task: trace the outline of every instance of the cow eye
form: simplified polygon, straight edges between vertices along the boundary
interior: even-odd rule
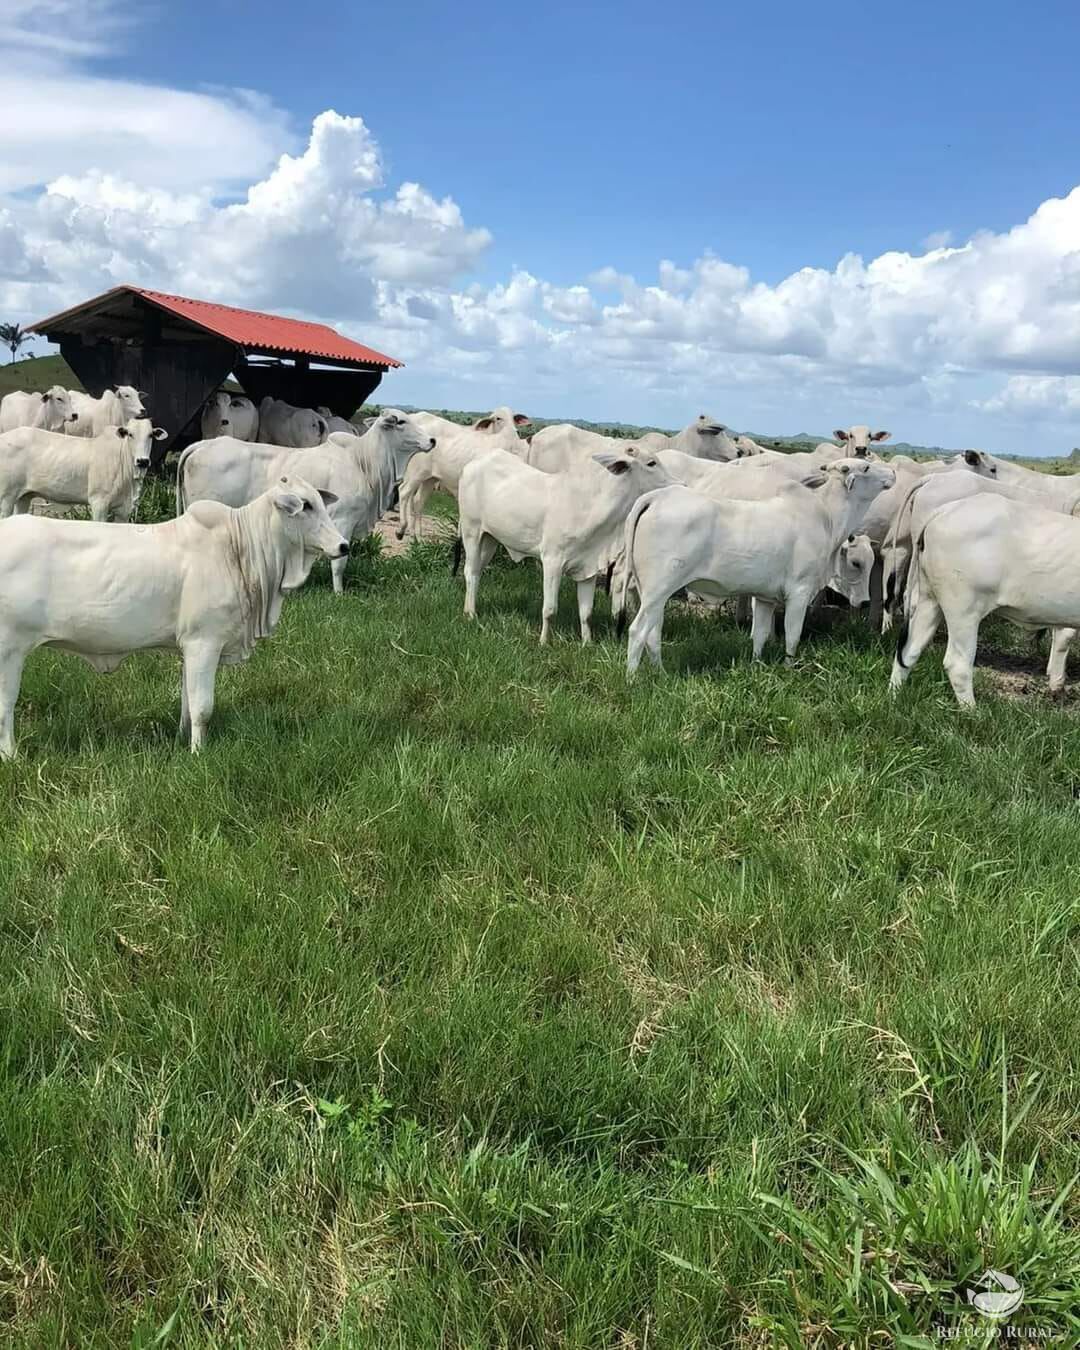
[[[859,561],[852,560],[852,564],[855,570],[862,570],[862,565]]]
[[[654,459],[647,462],[647,467],[656,467],[658,462]]]

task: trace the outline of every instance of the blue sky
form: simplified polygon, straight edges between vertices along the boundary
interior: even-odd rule
[[[249,83],[307,124],[324,108],[360,113],[381,139],[391,166],[441,195],[449,193],[496,235],[488,261],[492,280],[516,262],[567,285],[595,266],[598,252],[621,270],[642,273],[663,256],[687,262],[708,247],[772,282],[801,266],[831,266],[846,251],[872,256],[891,248],[915,248],[929,235],[949,228],[957,237],[1006,228],[1080,181],[1080,83],[1076,78],[1080,7],[1069,3],[875,4],[770,0],[762,4],[668,3],[522,5],[501,3],[317,4],[299,25],[294,3],[189,3],[165,8],[141,36],[140,77],[169,83],[198,72],[198,84]],[[113,61],[118,75],[131,69],[126,51]]]
[[[403,402],[475,405],[526,401],[536,413],[682,422],[706,407],[736,426],[780,432],[886,420],[897,439],[1057,452],[1080,440],[1080,311],[1080,204],[1067,199],[1080,180],[1080,97],[1074,71],[1080,11],[1067,3],[879,6],[824,0],[818,4],[433,5],[191,3],[122,9],[104,0],[0,0],[29,78],[71,89],[67,136],[31,98],[14,149],[6,211],[27,244],[0,246],[0,303],[49,308],[125,279],[334,321],[409,361],[392,392]],[[293,155],[305,194],[298,197],[273,171],[280,154]],[[260,203],[245,214],[226,208],[266,182]],[[330,109],[344,119],[312,139],[312,123]],[[422,197],[393,207],[403,183],[418,183]],[[103,102],[131,114],[106,126]],[[365,154],[378,170],[355,172]]]

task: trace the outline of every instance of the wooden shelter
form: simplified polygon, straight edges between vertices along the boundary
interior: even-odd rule
[[[31,329],[59,345],[61,353],[88,393],[98,397],[110,385],[129,384],[141,390],[154,423],[169,432],[169,439],[156,444],[157,457],[198,437],[199,415],[207,397],[232,375],[256,405],[267,393],[300,406],[326,406],[336,415],[347,418],[371,396],[385,372],[403,363],[341,335],[326,325],[276,316],[124,285],[31,325]]]

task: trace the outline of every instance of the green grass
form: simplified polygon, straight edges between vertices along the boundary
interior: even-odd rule
[[[58,384],[70,389],[82,389],[81,384],[61,356],[52,355],[0,364],[0,397],[16,390],[39,392]]]
[[[177,665],[166,657],[136,657],[106,680],[73,658],[41,652],[28,663],[18,715],[21,760],[0,769],[0,1051],[0,1334],[14,1346],[615,1347],[933,1345],[939,1327],[976,1328],[961,1289],[990,1265],[1021,1279],[1027,1298],[1015,1321],[1052,1329],[1065,1345],[1080,1335],[1077,1145],[1080,1128],[1077,853],[1080,840],[1080,724],[1041,697],[1004,703],[984,686],[974,715],[957,713],[938,663],[927,655],[897,703],[886,696],[889,650],[855,621],[811,636],[797,666],[749,665],[746,634],[674,608],[665,636],[670,675],[627,685],[600,599],[600,642],[585,651],[575,641],[569,593],[554,646],[538,649],[539,583],[532,567],[493,566],[480,588],[481,622],[466,625],[443,545],[422,544],[393,562],[364,551],[339,602],[320,572],[248,665],[222,671],[209,748],[197,758],[176,745]]]

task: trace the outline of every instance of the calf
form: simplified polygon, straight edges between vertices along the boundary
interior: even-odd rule
[[[60,433],[72,427],[79,419],[72,408],[70,394],[63,386],[55,385],[49,389],[36,394],[15,390],[0,400],[0,433],[23,427],[35,427],[43,430]]]
[[[0,436],[0,518],[28,512],[35,496],[59,505],[87,505],[94,521],[128,520],[132,515],[143,477],[150,465],[151,441],[164,439],[168,432],[154,427],[148,419],[138,419],[123,427],[110,427],[99,436],[86,440],[24,427]]]
[[[259,442],[286,448],[307,448],[322,444],[326,439],[328,431],[325,419],[312,409],[297,407],[268,395],[262,399],[258,410],[259,422],[257,435]]]
[[[517,427],[528,424],[530,418],[507,407],[499,407],[466,428],[430,413],[416,415],[421,427],[432,432],[435,439],[433,452],[415,455],[402,481],[400,496],[400,522],[396,537],[402,539],[408,531],[416,537],[431,494],[438,488],[456,498],[462,472],[468,463],[492,449],[499,448],[514,454],[521,454],[527,450],[517,432]]]
[[[640,495],[676,481],[654,454],[630,445],[621,451],[605,451],[563,473],[547,474],[528,465],[504,450],[494,450],[467,465],[462,474],[459,495],[460,538],[465,550],[465,617],[474,619],[479,578],[500,542],[515,561],[528,556],[541,558],[543,577],[542,644],[547,643],[557,607],[561,578],[565,572],[576,581],[582,642],[590,642],[590,621],[596,582],[617,555],[622,527],[628,511]]]
[[[901,630],[890,680],[893,693],[899,689],[944,619],[949,634],[943,663],[958,703],[974,706],[973,670],[980,624],[993,611],[1026,629],[1056,629],[1048,672],[1052,692],[1063,688],[1067,646],[1080,622],[1080,519],[992,492],[952,502],[941,507],[927,522],[916,542],[912,568],[910,617]]]
[[[99,673],[111,673],[134,650],[177,649],[183,658],[180,734],[189,732],[192,752],[200,749],[213,708],[217,665],[245,661],[257,641],[275,631],[284,595],[302,585],[318,553],[335,558],[348,552],[348,543],[328,517],[325,498],[301,479],[286,477],[249,505],[236,510],[211,502],[197,502],[179,519],[151,526],[118,526],[23,515],[0,523],[0,665],[0,758],[15,756],[14,713],[25,657],[39,646],[52,646],[80,655]]]
[[[720,599],[749,594],[753,597],[753,653],[756,660],[772,631],[775,608],[783,603],[786,650],[790,659],[797,651],[808,606],[828,582],[839,546],[858,524],[872,498],[893,484],[894,472],[883,465],[850,458],[829,466],[825,473],[786,487],[767,500],[711,500],[682,486],[640,497],[626,520],[624,590],[633,582],[640,596],[640,608],[629,632],[627,671],[633,676],[646,649],[655,665],[661,666],[661,634],[666,600],[683,587]]]
[[[87,438],[99,436],[113,427],[125,426],[133,420],[144,419],[148,416],[143,401],[144,395],[131,386],[117,385],[104,391],[100,397],[93,397],[81,391],[68,391],[72,410],[78,417],[68,427],[69,434]]]

